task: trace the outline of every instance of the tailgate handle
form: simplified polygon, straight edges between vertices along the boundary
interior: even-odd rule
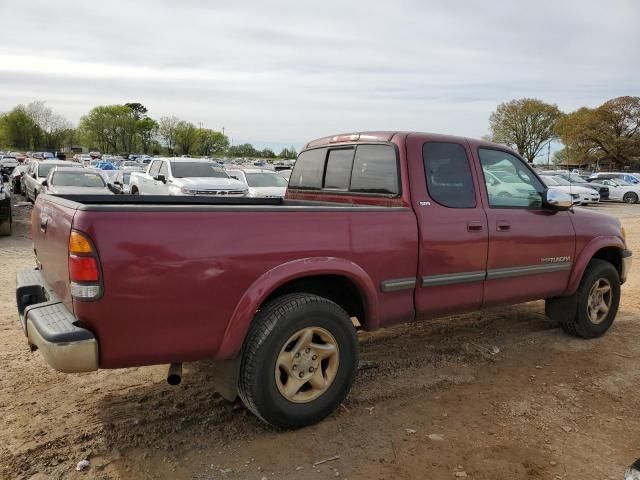
[[[40,223],[40,228],[41,232],[45,233],[47,228],[49,219],[47,218],[41,218]]]

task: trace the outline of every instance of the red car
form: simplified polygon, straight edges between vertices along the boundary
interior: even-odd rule
[[[38,269],[20,273],[17,282],[18,311],[29,341],[53,368],[66,372],[171,363],[169,382],[179,383],[181,362],[209,359],[220,360],[217,387],[228,399],[239,394],[249,409],[265,421],[281,427],[300,427],[321,420],[338,406],[351,389],[358,363],[357,329],[367,330],[491,306],[546,299],[546,310],[568,333],[590,339],[604,334],[614,321],[631,258],[619,220],[572,206],[568,194],[547,189],[525,160],[503,146],[458,137],[406,132],[368,132],[327,137],[307,143],[293,169],[285,199],[148,196],[39,196],[34,206],[32,230]],[[506,193],[484,173],[495,170],[510,172],[515,179]]]

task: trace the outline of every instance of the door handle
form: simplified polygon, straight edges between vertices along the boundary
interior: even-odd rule
[[[483,226],[482,222],[476,221],[472,221],[467,224],[467,230],[470,232],[477,231],[481,231],[483,230]]]
[[[41,232],[45,233],[47,229],[49,219],[47,218],[41,218],[40,221],[40,228]]]
[[[500,232],[509,231],[511,227],[510,223],[507,221],[497,221],[496,224],[496,230]]]

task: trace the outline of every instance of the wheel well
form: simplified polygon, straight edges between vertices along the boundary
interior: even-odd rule
[[[610,263],[615,267],[619,274],[622,274],[622,261],[621,254],[620,250],[616,247],[606,247],[599,250],[594,254],[592,258],[597,258],[606,261]]]
[[[359,323],[364,327],[366,324],[366,307],[363,297],[358,288],[351,280],[346,277],[338,275],[319,275],[300,278],[291,281],[279,287],[271,293],[263,302],[261,306],[282,295],[292,293],[306,293],[318,295],[334,302],[344,309],[350,317],[356,317]]]
[[[138,191],[138,189],[136,185],[133,185],[131,188],[131,192],[136,191]]]

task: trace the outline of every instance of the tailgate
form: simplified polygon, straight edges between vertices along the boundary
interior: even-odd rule
[[[31,229],[36,260],[44,278],[47,283],[70,311],[72,311],[72,305],[69,287],[68,256],[68,244],[72,223],[76,210],[51,201],[48,196],[42,195],[37,198],[33,209]]]

